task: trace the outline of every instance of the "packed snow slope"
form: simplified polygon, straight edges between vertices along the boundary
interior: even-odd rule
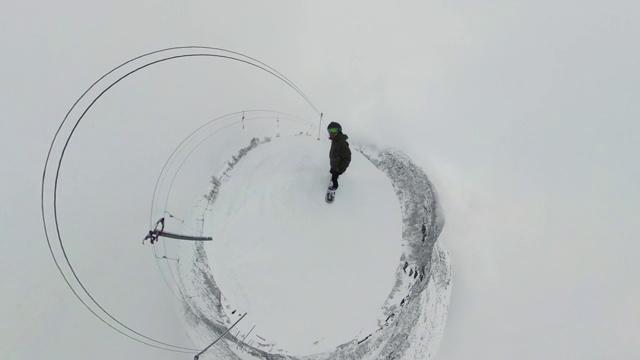
[[[239,314],[248,314],[236,328],[245,335],[253,328],[253,333],[275,352],[300,355],[329,351],[346,342],[363,338],[378,328],[386,316],[382,309],[396,281],[396,272],[401,258],[403,226],[401,208],[390,179],[359,152],[352,151],[352,163],[341,179],[334,204],[326,204],[324,197],[330,178],[328,153],[331,142],[307,136],[295,136],[263,143],[248,153],[220,178],[221,184],[217,198],[206,216],[204,233],[213,237],[213,241],[205,245],[211,271],[222,295],[225,310],[230,318],[237,319]]]
[[[184,306],[187,331],[198,346],[205,348],[223,334],[228,334],[204,353],[200,359],[271,360],[366,360],[387,359],[412,360],[432,358],[437,351],[445,326],[451,292],[451,267],[448,254],[438,239],[444,225],[444,215],[437,199],[436,191],[424,171],[400,151],[351,143],[354,162],[342,179],[336,202],[328,206],[323,199],[329,180],[327,155],[330,142],[299,133],[295,135],[251,140],[249,146],[240,149],[215,173],[206,196],[199,198],[191,216],[184,221],[181,231],[187,234],[213,236],[213,242],[178,242],[179,261],[166,263],[177,276],[178,293]],[[390,197],[387,180],[396,196]],[[401,225],[392,220],[399,214]]]

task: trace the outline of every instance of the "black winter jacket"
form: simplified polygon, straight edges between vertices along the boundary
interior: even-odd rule
[[[331,139],[332,142],[329,154],[330,162],[331,169],[336,170],[340,173],[342,173],[346,170],[350,163],[351,159],[351,152],[347,141],[348,137],[346,134],[340,133],[337,136]]]

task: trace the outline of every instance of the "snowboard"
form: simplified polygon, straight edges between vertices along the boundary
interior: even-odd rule
[[[335,194],[336,190],[331,190],[330,187],[327,190],[327,192],[325,198],[326,202],[330,204],[333,203],[333,202],[335,198]]]

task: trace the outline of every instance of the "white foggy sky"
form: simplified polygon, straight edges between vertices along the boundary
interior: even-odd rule
[[[40,218],[39,197],[41,173],[48,146],[63,116],[78,96],[103,73],[133,56],[170,46],[203,45],[238,51],[258,59],[280,71],[304,91],[329,120],[339,120],[352,139],[399,147],[424,168],[440,192],[447,220],[442,239],[452,256],[454,284],[448,323],[437,359],[636,358],[640,353],[637,337],[640,332],[637,225],[640,178],[638,143],[640,104],[640,50],[638,45],[640,5],[635,1],[429,1],[397,3],[364,1],[339,2],[161,1],[91,3],[76,1],[4,2],[0,17],[0,86],[2,175],[0,299],[0,354],[10,351],[26,355],[25,347],[38,343],[53,358],[83,358],[97,349],[111,349],[114,356],[146,355],[148,350],[117,334],[96,321],[71,295],[49,258]],[[227,113],[199,98],[203,108],[187,107],[194,118]],[[156,352],[158,358],[176,358],[174,354]]]

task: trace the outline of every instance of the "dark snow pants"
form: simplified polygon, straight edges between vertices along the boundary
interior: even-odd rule
[[[332,186],[334,190],[338,188],[338,180],[339,174],[337,173],[332,173],[332,179],[331,177]]]

